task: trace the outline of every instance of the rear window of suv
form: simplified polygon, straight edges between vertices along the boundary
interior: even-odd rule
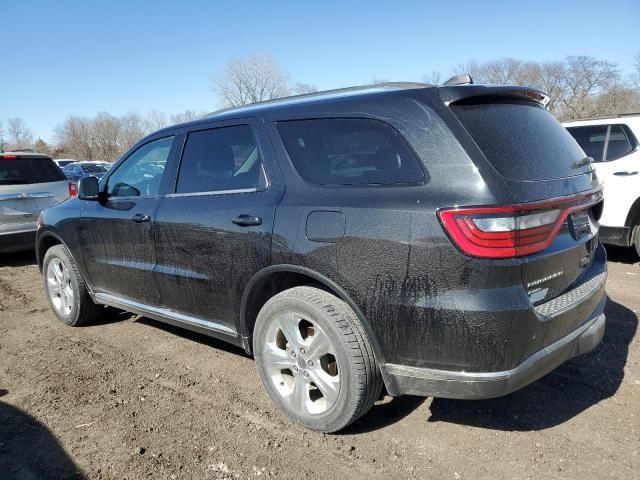
[[[485,104],[452,104],[451,109],[471,136],[487,159],[502,176],[516,180],[538,180],[568,177],[591,171],[591,165],[576,166],[575,164],[584,158],[584,153],[563,126],[543,107],[530,103],[487,103]]]
[[[66,180],[64,175],[51,159],[47,158],[25,158],[21,157],[13,158],[4,158],[0,155],[0,185],[45,183]]]
[[[403,137],[390,126],[380,120],[364,119],[335,118],[287,121],[279,122],[278,128],[288,153],[298,173],[308,182],[323,185],[351,185],[421,183],[424,179],[424,173]]]

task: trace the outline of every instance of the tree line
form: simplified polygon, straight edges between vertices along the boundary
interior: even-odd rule
[[[580,119],[596,116],[635,112],[640,112],[640,51],[634,58],[634,71],[624,76],[616,63],[587,56],[568,56],[564,60],[543,62],[523,61],[512,57],[480,62],[473,60],[450,69],[450,75],[469,73],[476,83],[529,86],[546,92],[552,98],[548,109],[561,120]],[[0,149],[32,149],[60,158],[64,157],[88,160],[114,161],[145,135],[168,125],[201,118],[207,113],[190,110],[177,114],[169,115],[154,109],[145,115],[134,113],[116,116],[104,111],[92,117],[71,115],[54,129],[54,144],[49,144],[40,138],[36,138],[21,118],[8,118],[5,125],[0,120]],[[268,55],[251,54],[247,58],[230,60],[222,71],[211,77],[211,89],[217,95],[221,108],[234,107],[293,95],[317,92],[317,86],[292,81],[289,71]],[[440,71],[433,71],[421,77],[424,83],[439,85],[446,79]],[[384,79],[375,78],[370,84],[385,83]]]

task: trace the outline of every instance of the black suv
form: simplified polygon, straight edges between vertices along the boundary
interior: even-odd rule
[[[505,395],[535,380],[573,356],[592,350],[604,334],[606,254],[598,239],[598,221],[602,208],[601,186],[578,144],[545,108],[547,96],[530,88],[457,85],[388,84],[372,88],[348,89],[285,99],[219,112],[204,119],[160,130],[137,143],[102,179],[82,178],[77,197],[43,211],[37,236],[37,254],[50,304],[57,317],[70,326],[89,322],[105,304],[213,336],[243,347],[254,359],[268,395],[293,420],[311,429],[327,432],[339,430],[363,415],[379,397],[383,385],[392,397],[405,394],[474,399]]]

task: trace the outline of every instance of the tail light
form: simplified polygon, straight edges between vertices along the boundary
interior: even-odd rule
[[[68,193],[70,197],[77,197],[78,193],[77,185],[75,183],[71,182],[69,182],[68,187]]]
[[[590,208],[602,200],[602,191],[596,191],[588,194],[540,202],[514,205],[446,209],[438,212],[441,223],[458,248],[467,255],[483,258],[506,258],[519,257],[543,251],[552,243],[567,216],[576,211]]]

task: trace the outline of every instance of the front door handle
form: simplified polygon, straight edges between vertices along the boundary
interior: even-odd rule
[[[142,223],[149,222],[151,218],[149,215],[138,213],[131,218],[131,220],[137,223]]]
[[[637,175],[638,173],[638,171],[619,171],[612,173],[617,176],[626,176]]]
[[[261,225],[262,221],[260,217],[244,214],[242,214],[232,220],[233,223],[240,226],[254,226]]]

